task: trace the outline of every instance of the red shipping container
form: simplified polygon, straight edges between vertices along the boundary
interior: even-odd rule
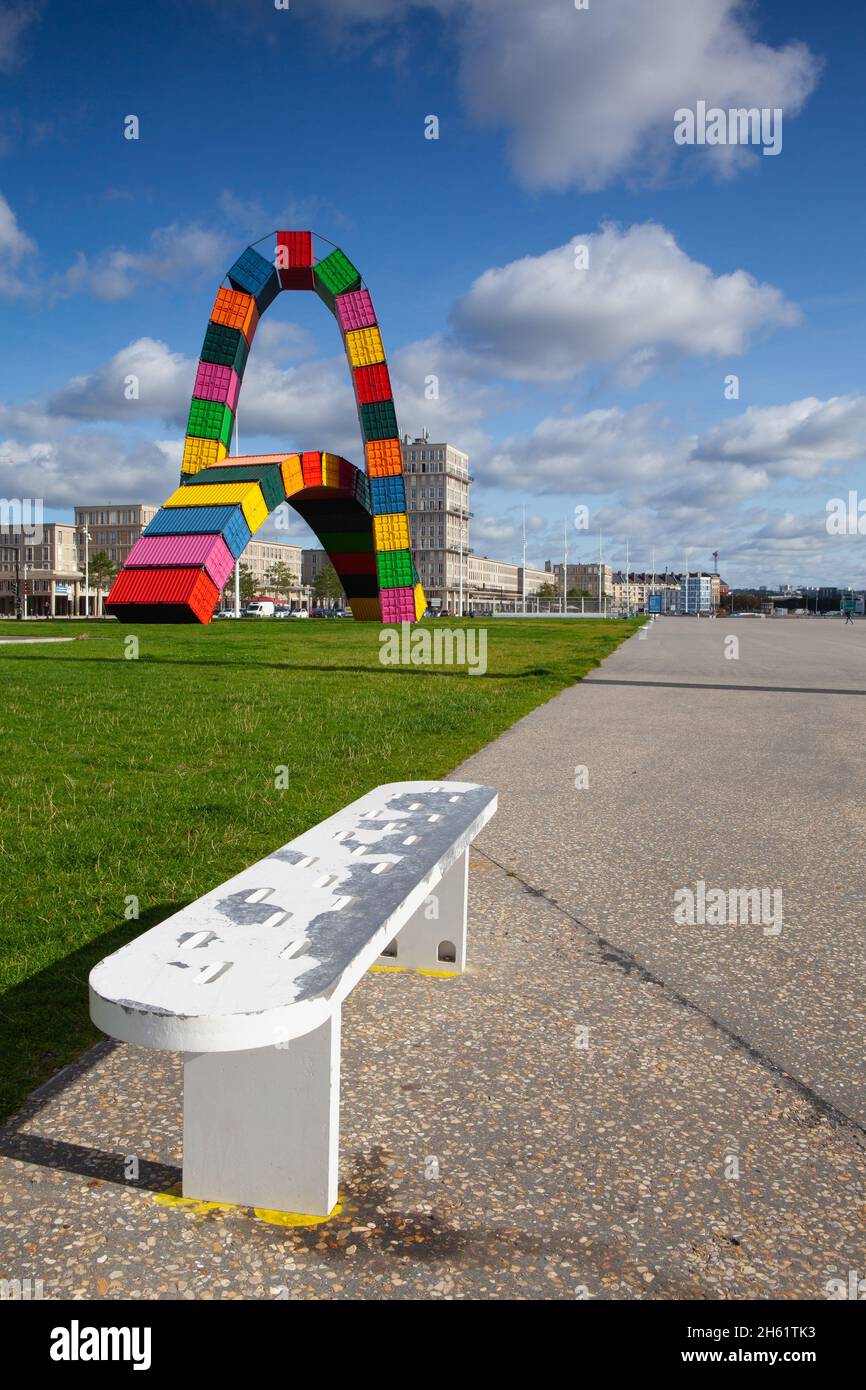
[[[301,455],[301,460],[304,483],[306,487],[322,487],[321,452],[306,452]]]
[[[359,404],[366,404],[384,401],[392,399],[392,392],[388,367],[383,363],[359,367],[354,372],[356,395]]]
[[[220,534],[203,534],[187,535],[177,534],[161,536],[141,536],[134,544],[125,563],[125,568],[169,568],[192,567],[197,570],[204,567],[220,590],[233,572],[235,560]]]
[[[276,265],[281,289],[312,289],[314,285],[312,234],[307,232],[279,231],[277,235],[277,248]]]
[[[194,621],[209,623],[218,599],[218,589],[205,571],[191,568],[164,568],[142,569],[123,569],[114,582],[106,601],[106,610],[132,621],[139,615],[144,621]]]

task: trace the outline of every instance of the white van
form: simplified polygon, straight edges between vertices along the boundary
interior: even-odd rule
[[[248,617],[273,617],[275,614],[276,606],[273,601],[257,601],[247,606],[244,610],[243,616]]]

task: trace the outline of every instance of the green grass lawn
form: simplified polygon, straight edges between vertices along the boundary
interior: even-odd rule
[[[534,707],[578,679],[620,644],[643,621],[495,620],[488,623],[488,669],[483,677],[448,668],[384,668],[379,661],[379,625],[345,621],[219,622],[210,626],[132,627],[111,623],[0,623],[0,636],[89,636],[64,645],[0,646],[0,1115],[16,1107],[31,1088],[78,1055],[97,1035],[88,1018],[87,973],[101,957],[380,782],[442,776]],[[141,641],[138,660],[124,659],[124,639],[132,632]],[[140,920],[125,920],[126,899],[139,899]],[[288,768],[288,789],[274,786],[278,767]]]

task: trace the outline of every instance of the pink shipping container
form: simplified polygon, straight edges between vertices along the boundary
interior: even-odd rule
[[[240,388],[240,378],[231,367],[203,361],[199,363],[194,390],[194,397],[227,404],[232,411],[236,409]]]
[[[415,622],[415,612],[414,589],[406,587],[386,588],[380,591],[380,600],[383,622]]]
[[[188,535],[142,536],[134,545],[125,564],[125,568],[180,567],[204,567],[218,589],[222,589],[233,570],[234,560],[231,552],[221,536],[216,534]]]
[[[335,309],[341,329],[343,333],[360,328],[374,326],[377,322],[370,293],[363,289],[338,295],[335,300]]]

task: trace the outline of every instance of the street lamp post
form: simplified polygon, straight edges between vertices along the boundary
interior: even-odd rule
[[[85,616],[89,619],[90,613],[89,582],[89,542],[92,539],[86,527],[80,528],[80,534],[84,541],[85,549]]]
[[[526,576],[525,572],[526,568],[526,510],[524,504],[523,510],[522,567],[522,613],[525,618],[526,615]]]
[[[562,613],[566,616],[567,608],[567,566],[568,554],[567,531],[567,521],[564,519],[563,526],[564,545],[563,560],[563,565],[562,604]]]

